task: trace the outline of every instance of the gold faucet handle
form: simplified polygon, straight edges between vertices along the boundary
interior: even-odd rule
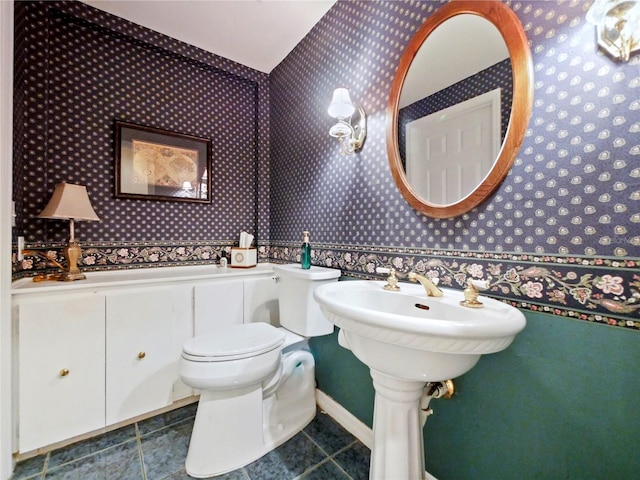
[[[478,297],[481,290],[486,290],[489,286],[489,282],[485,280],[476,280],[469,278],[467,281],[467,288],[463,291],[465,299],[466,300],[460,301],[460,305],[467,307],[474,308],[480,308],[483,306],[482,302],[478,301]]]
[[[485,290],[489,288],[489,281],[485,280],[476,280],[469,278],[467,282],[468,286],[469,286],[479,292]]]
[[[382,287],[386,290],[395,291],[400,290],[398,277],[396,275],[396,271],[394,267],[389,268],[381,267],[376,267],[376,273],[384,274],[388,274],[387,280],[387,284]]]

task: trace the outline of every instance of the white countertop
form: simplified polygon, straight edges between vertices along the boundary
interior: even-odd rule
[[[273,269],[273,264],[267,263],[259,263],[256,267],[245,268],[220,267],[216,265],[202,265],[171,267],[132,268],[117,270],[90,272],[84,272],[87,279],[68,282],[54,281],[46,281],[34,282],[31,277],[12,281],[11,290],[12,295],[69,291],[75,291],[103,287],[114,287],[130,285],[172,283],[184,281],[197,281],[211,279],[219,279],[254,275],[275,273]]]

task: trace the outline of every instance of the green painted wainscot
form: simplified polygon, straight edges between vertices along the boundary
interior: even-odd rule
[[[428,418],[424,432],[425,440],[426,470],[440,480],[631,480],[640,476],[640,332],[526,310],[527,327],[506,351],[482,357],[473,370],[455,380],[457,394],[450,400],[437,399],[430,403],[435,413]],[[374,392],[367,368],[348,351],[338,345],[336,334],[312,339],[311,346],[317,361],[316,372],[318,387],[367,425],[372,426]]]

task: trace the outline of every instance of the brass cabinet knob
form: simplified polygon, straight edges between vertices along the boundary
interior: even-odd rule
[[[138,358],[141,359],[145,358],[146,357],[146,353],[142,351],[138,353]]]
[[[69,375],[69,369],[65,369],[67,368],[63,369],[59,372],[59,376],[61,377],[65,377]]]

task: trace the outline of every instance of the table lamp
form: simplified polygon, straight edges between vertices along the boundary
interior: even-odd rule
[[[75,238],[74,229],[74,221],[100,221],[92,206],[85,186],[62,182],[57,184],[52,196],[47,205],[38,216],[39,218],[58,219],[69,220],[70,224],[70,236],[68,244],[63,250],[63,254],[67,262],[66,268],[60,275],[58,280],[63,281],[71,281],[85,279],[86,277],[78,268],[77,263],[81,256],[81,248]]]

